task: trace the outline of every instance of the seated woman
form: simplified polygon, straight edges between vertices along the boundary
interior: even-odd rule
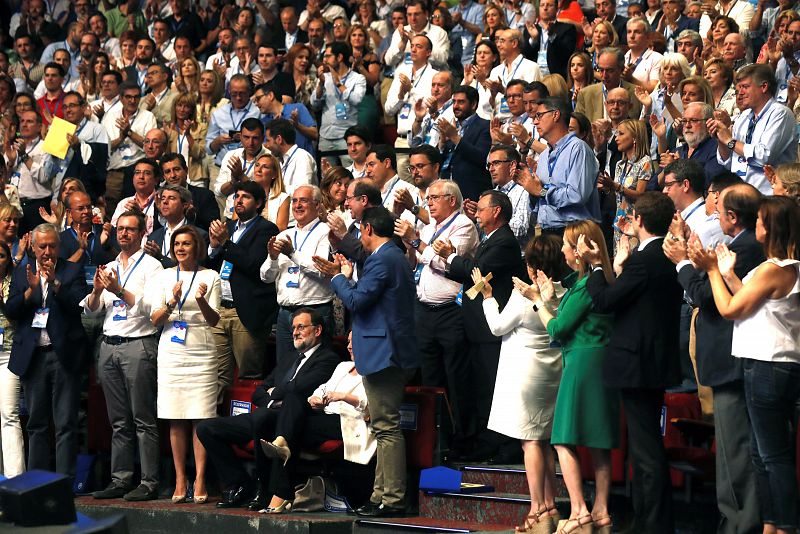
[[[297,395],[287,395],[283,400],[276,426],[276,438],[271,442],[261,439],[261,445],[266,456],[273,458],[269,487],[273,494],[266,513],[277,514],[290,510],[295,491],[291,483],[293,466],[291,450],[297,451],[301,446],[315,447],[329,440],[344,440],[344,460],[366,465],[376,452],[377,442],[368,427],[367,399],[362,380],[355,367],[352,349],[352,332],[348,337],[348,349],[351,359],[339,364],[328,381],[317,388],[307,400]]]

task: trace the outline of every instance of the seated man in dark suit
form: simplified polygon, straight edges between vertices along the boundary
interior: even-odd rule
[[[187,221],[207,232],[212,221],[220,217],[219,207],[213,192],[208,189],[188,184],[188,167],[184,158],[181,154],[173,153],[167,153],[162,156],[160,163],[164,180],[170,184],[187,188],[192,196],[192,205],[187,216]]]
[[[442,118],[438,119],[437,124],[443,144],[442,152],[443,156],[442,178],[455,180],[458,184],[465,200],[477,201],[481,193],[491,187],[491,178],[485,165],[491,144],[491,138],[489,130],[489,121],[476,116],[479,99],[478,90],[469,86],[460,86],[453,91],[453,112],[457,124],[453,124]]]
[[[56,443],[56,472],[75,477],[78,448],[78,414],[81,372],[86,344],[86,336],[81,324],[81,300],[88,294],[81,265],[58,259],[59,247],[59,234],[55,225],[41,224],[32,231],[32,244],[36,262],[21,264],[14,272],[5,309],[8,318],[17,322],[8,369],[20,377],[30,417],[26,426],[29,442],[28,469],[51,470],[50,423],[52,419],[58,439]]]
[[[145,252],[159,261],[165,269],[177,265],[175,259],[170,256],[171,238],[174,231],[183,226],[190,225],[186,215],[192,204],[192,196],[188,189],[167,183],[157,192],[158,198],[158,211],[164,225],[156,230],[149,236],[144,248]],[[204,240],[204,246],[208,246],[208,233],[200,228],[196,228]]]
[[[323,323],[322,317],[313,309],[301,308],[294,313],[292,321],[294,345],[298,355],[275,368],[253,394],[254,411],[232,417],[209,419],[199,422],[196,434],[206,449],[210,462],[215,466],[224,489],[221,501],[216,506],[220,508],[233,508],[246,506],[254,512],[267,507],[268,501],[267,485],[270,479],[270,464],[259,445],[261,438],[271,442],[275,437],[275,428],[282,400],[289,393],[307,398],[318,385],[325,382],[331,375],[340,360],[339,356],[329,348],[322,345]],[[243,446],[252,440],[256,441],[255,454],[258,479],[257,488],[230,446],[234,444]]]

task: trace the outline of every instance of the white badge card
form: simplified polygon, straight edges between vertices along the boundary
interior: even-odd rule
[[[347,109],[344,103],[339,102],[335,104],[335,113],[336,119],[341,120],[347,120],[348,116],[347,113]]]
[[[223,263],[220,272],[220,278],[223,280],[229,280],[233,270],[233,266],[231,262],[227,261],[223,261]]]
[[[410,103],[407,103],[403,105],[399,114],[399,118],[402,120],[405,120],[409,118],[412,107]]]
[[[500,107],[499,109],[501,113],[510,113],[510,109],[508,105],[507,101],[505,97],[502,97],[501,100]]]
[[[286,287],[291,288],[300,288],[299,284],[300,270],[298,266],[289,266],[287,272],[287,278]]]
[[[4,328],[2,327],[0,327],[0,350],[4,348]]]
[[[35,311],[35,314],[32,323],[32,328],[46,328],[47,322],[49,315],[49,308],[40,308]]]
[[[422,272],[424,268],[424,264],[418,264],[415,269],[414,274],[414,276],[415,284],[419,284]]]
[[[409,65],[410,65],[414,62],[412,62],[411,54],[410,52],[406,52],[404,55],[404,64]]]
[[[127,319],[127,306],[124,300],[118,299],[120,300],[114,300],[112,304],[112,314],[113,312],[112,321],[121,321]]]
[[[172,322],[166,334],[170,337],[171,342],[181,344],[185,344],[188,327],[186,322],[182,321],[172,321]]]

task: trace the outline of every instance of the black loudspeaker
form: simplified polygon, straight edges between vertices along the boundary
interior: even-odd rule
[[[77,520],[75,510],[72,483],[68,476],[39,470],[33,470],[13,478],[0,482],[0,509],[2,509],[3,520],[12,522],[17,525],[26,527],[65,524],[73,523]]]

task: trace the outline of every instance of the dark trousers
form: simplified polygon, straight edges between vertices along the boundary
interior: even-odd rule
[[[264,487],[269,479],[270,462],[264,455],[260,445],[259,439],[273,440],[275,436],[275,426],[281,409],[263,407],[247,414],[203,420],[197,425],[197,435],[207,452],[209,459],[216,469],[223,487],[229,489],[250,483],[249,477],[241,461],[232,450],[232,445],[246,445],[249,441],[254,440],[254,452],[259,481]]]
[[[720,522],[717,532],[721,534],[757,534],[762,531],[755,471],[750,455],[751,445],[751,426],[746,404],[744,386],[742,380],[731,383],[713,387],[714,418],[716,445],[716,482],[717,502],[720,513]]]
[[[632,531],[653,534],[675,534],[672,498],[668,464],[663,444],[660,424],[664,392],[656,389],[621,389],[621,396],[627,420],[629,455],[633,470],[632,491],[634,514],[634,526]]]
[[[453,304],[434,308],[418,302],[415,316],[418,345],[422,363],[421,370],[423,386],[446,387],[456,426],[456,438],[463,440],[473,435],[475,431],[474,418],[474,398],[471,383],[471,366],[470,353],[465,350],[463,315],[459,305]]]
[[[31,231],[37,226],[45,222],[41,217],[38,209],[43,208],[50,213],[50,197],[40,199],[21,199],[21,203],[23,210],[22,217],[19,223],[19,230],[18,235],[21,236]]]
[[[55,352],[51,350],[44,351],[37,349],[33,356],[29,369],[21,380],[29,414],[29,418],[26,428],[29,440],[28,469],[51,470],[51,461],[49,431],[51,414],[55,429],[56,445],[56,472],[75,477],[78,440],[78,413],[80,390],[80,375],[64,368]]]
[[[692,307],[688,304],[684,302],[681,306],[679,329],[679,360],[681,372],[681,377],[682,381],[687,382],[696,383],[696,379],[694,369],[689,352],[691,323],[692,319]]]
[[[800,364],[790,363],[767,362],[749,359],[743,359],[746,400],[753,431],[753,460],[756,470],[758,494],[763,521],[781,529],[796,529],[798,525],[797,509],[798,489],[795,467],[796,411],[800,402]]]
[[[278,311],[276,329],[276,366],[280,367],[281,363],[287,359],[295,358],[296,354],[293,342],[292,329],[292,318],[295,308],[289,308],[281,306]],[[330,341],[334,330],[333,307],[331,303],[307,306],[314,309],[322,315],[324,324],[323,329],[324,340]]]
[[[487,459],[501,454],[506,454],[510,451],[519,452],[519,441],[487,429],[488,421],[492,403],[500,354],[501,342],[499,341],[488,343],[468,343],[469,359],[472,365],[472,378],[474,401],[473,424],[475,425],[476,437],[474,445],[474,451],[477,459]]]

